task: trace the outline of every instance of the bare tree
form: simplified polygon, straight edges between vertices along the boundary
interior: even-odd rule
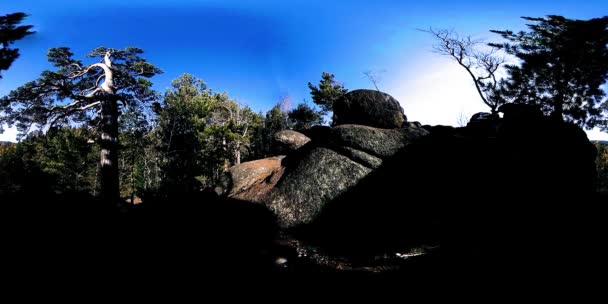
[[[232,157],[232,163],[235,165],[241,163],[241,155],[242,149],[248,147],[251,128],[255,121],[255,115],[249,107],[242,105],[236,101],[231,99],[226,99],[218,104],[217,110],[213,114],[213,124],[228,127],[227,132],[222,140],[222,144]]]
[[[280,97],[280,101],[279,101],[281,113],[287,113],[291,110],[292,106],[292,100],[291,96],[287,95],[283,95],[285,96]]]
[[[387,71],[385,70],[379,70],[381,71],[373,70],[368,70],[363,72],[363,73],[372,83],[378,92],[379,91],[380,91],[377,84],[381,82],[381,74]]]
[[[498,79],[497,74],[502,65],[506,63],[505,58],[497,54],[497,49],[487,46],[488,50],[482,50],[482,46],[486,46],[482,41],[473,39],[471,36],[461,37],[453,30],[437,29],[430,28],[429,30],[420,30],[431,34],[435,37],[438,43],[432,48],[434,52],[451,58],[467,71],[474,83],[476,89],[481,99],[491,110],[492,114],[496,114],[499,106],[505,102],[500,93],[500,79]]]

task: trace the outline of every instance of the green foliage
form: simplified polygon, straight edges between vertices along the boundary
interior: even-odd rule
[[[494,31],[509,42],[490,45],[501,48],[520,59],[521,65],[511,65],[507,67],[510,79],[502,82],[502,94],[512,102],[519,102],[538,105],[547,113],[558,119],[573,122],[588,129],[596,126],[607,129],[605,113],[608,109],[608,103],[605,98],[606,94],[601,87],[608,78],[608,17],[586,20],[573,20],[558,16],[548,16],[544,18],[523,18],[533,23],[527,25],[530,30],[516,33],[508,30],[502,31]]]
[[[323,120],[322,115],[318,112],[305,103],[300,103],[297,107],[289,112],[288,116],[293,129],[297,131],[307,130],[313,126],[322,124]]]
[[[143,109],[131,106],[125,109],[121,116],[119,140],[121,144],[119,156],[119,168],[121,197],[129,197],[133,199],[135,195],[141,196],[143,193],[158,187],[158,154],[152,149],[153,141],[149,120]]]
[[[268,111],[266,113],[262,123],[254,135],[254,144],[253,159],[259,159],[269,157],[273,155],[272,147],[273,145],[273,137],[275,133],[284,130],[288,128],[288,118],[287,114],[281,110],[281,103],[278,103]],[[262,117],[261,114],[258,116]]]
[[[218,99],[207,87],[205,83],[188,74],[184,74],[172,81],[172,88],[165,93],[162,107],[158,114],[158,127],[156,131],[159,139],[158,148],[162,156],[161,171],[163,176],[161,187],[170,192],[191,192],[199,187],[195,177],[203,174],[204,169],[202,156],[204,148],[204,144],[202,134],[211,115],[212,110]]]
[[[167,91],[162,105],[158,105],[158,126],[155,132],[159,138],[158,147],[161,155],[162,189],[171,193],[186,193],[199,190],[203,187],[210,186],[217,183],[228,166],[236,164],[252,155],[252,147],[254,135],[263,123],[260,115],[230,99],[226,93],[215,93],[202,81],[189,74],[185,74],[172,82],[173,88]]]
[[[595,146],[597,150],[596,167],[598,177],[597,182],[598,190],[604,192],[608,192],[608,147],[606,144],[602,144],[596,141]]]
[[[45,136],[39,133],[30,135],[21,142],[9,146],[5,146],[0,149],[0,195],[34,192],[38,194],[45,193],[87,192],[92,193],[96,191],[97,169],[95,159],[99,157],[99,148],[91,142],[91,132],[84,128],[74,128],[64,127],[50,130]]]
[[[38,79],[29,82],[11,92],[0,100],[0,124],[16,125],[19,132],[19,138],[33,130],[44,130],[55,125],[62,125],[86,124],[94,121],[101,106],[98,102],[109,98],[115,101],[119,101],[123,106],[145,103],[155,100],[158,96],[151,88],[152,84],[147,78],[163,72],[139,56],[143,51],[137,48],[129,47],[123,50],[111,49],[100,47],[93,50],[87,57],[104,57],[107,51],[111,53],[114,88],[115,94],[111,96],[95,90],[105,76],[102,68],[88,68],[79,60],[72,58],[74,54],[66,47],[50,48],[47,55],[49,61],[56,67],[55,71],[43,71]]]
[[[309,89],[310,89],[313,102],[321,108],[321,114],[324,115],[329,113],[333,111],[333,103],[337,100],[349,91],[342,85],[338,83],[334,80],[334,75],[323,71],[321,82],[320,80],[318,87],[309,82],[308,85]]]
[[[26,25],[18,26],[27,15],[23,13],[19,12],[0,16],[0,42],[1,46],[0,51],[0,72],[4,70],[8,70],[12,64],[19,56],[19,48],[10,48],[9,46],[14,43],[14,42],[34,33],[31,29],[34,26]],[[0,80],[2,77],[1,72],[0,74]]]
[[[100,159],[100,193],[103,200],[113,204],[120,200],[120,193],[118,157],[119,144],[118,124],[120,112],[119,106],[126,108],[137,108],[154,100],[159,96],[151,89],[152,83],[146,79],[162,72],[140,56],[143,52],[140,48],[128,47],[122,50],[99,47],[93,50],[87,57],[102,57],[96,62],[84,66],[80,60],[72,58],[73,54],[68,47],[50,48],[47,58],[56,67],[54,71],[43,71],[40,77],[10,92],[9,95],[0,99],[0,124],[16,125],[19,139],[33,130],[49,130],[56,126],[65,126],[90,125],[99,131]]]
[[[256,131],[262,124],[262,116],[252,111],[249,107],[241,105],[234,100],[228,98],[226,94],[223,94],[224,98],[220,100],[214,109],[212,118],[209,123],[217,129],[222,131],[221,136],[224,149],[227,154],[226,159],[227,165],[239,164],[243,160],[248,158],[252,153],[252,138]]]

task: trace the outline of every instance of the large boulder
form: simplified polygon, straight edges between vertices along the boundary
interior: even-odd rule
[[[360,125],[353,125],[349,124],[343,125],[332,128],[330,138],[331,147],[348,147],[356,149],[381,158],[386,158],[392,156],[398,151],[419,138],[429,134],[426,129],[407,126],[399,129],[383,129]]]
[[[278,132],[274,134],[275,145],[280,154],[282,153],[294,151],[305,145],[307,143],[311,141],[311,139],[302,133],[291,130],[284,130]]]
[[[372,170],[332,150],[320,147],[316,147],[306,151],[301,151],[302,155],[298,156],[299,161],[286,171],[281,180],[269,194],[266,204],[277,216],[280,225],[285,228],[289,228],[312,222],[318,216],[325,205],[357,184],[357,182],[371,172]]]
[[[284,171],[284,169],[281,164],[283,156],[278,156],[239,164],[230,168],[227,173],[231,184],[229,187],[228,197],[253,202],[262,203],[268,193],[277,183]]]
[[[346,94],[341,98],[333,103],[334,125],[349,124],[356,124],[370,126],[380,128],[400,128],[407,120],[403,110],[398,101],[388,94],[379,91],[369,90],[355,90]]]

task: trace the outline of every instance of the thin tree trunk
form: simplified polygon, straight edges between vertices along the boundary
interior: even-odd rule
[[[131,162],[130,175],[130,194],[131,204],[134,205],[135,189],[134,169],[135,165],[135,161],[132,156]]]
[[[118,158],[118,114],[117,103],[113,96],[103,96],[105,97],[101,104],[102,105],[101,114],[101,139],[100,143],[101,151],[100,159],[101,191],[101,198],[106,202],[114,204],[120,202],[119,183]]]
[[[240,146],[240,142],[237,142],[236,148],[235,151],[235,165],[237,165],[241,163],[241,155]]]

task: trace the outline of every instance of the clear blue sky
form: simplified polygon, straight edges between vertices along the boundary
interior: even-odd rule
[[[25,23],[34,25],[37,33],[17,43],[22,55],[0,82],[0,96],[36,77],[42,70],[52,68],[46,61],[46,52],[50,47],[69,46],[76,55],[83,55],[93,48],[101,45],[116,48],[135,46],[145,49],[145,58],[163,69],[165,73],[152,79],[157,90],[165,91],[171,80],[186,72],[203,79],[216,91],[226,91],[233,97],[257,111],[266,111],[284,95],[291,96],[294,104],[310,97],[306,85],[308,81],[317,82],[323,70],[331,72],[350,89],[373,87],[361,72],[368,70],[384,71],[379,87],[400,101],[409,119],[428,124],[455,125],[458,116],[487,110],[481,102],[465,72],[452,62],[431,52],[433,41],[430,36],[415,29],[429,27],[452,28],[461,33],[491,40],[498,39],[487,31],[491,29],[524,29],[524,22],[518,17],[557,14],[571,18],[586,19],[608,15],[608,0],[544,0],[464,1],[348,0],[258,0],[254,1],[236,0],[106,0],[102,1],[50,0],[0,0],[0,14],[20,11],[30,14]],[[14,131],[7,131],[0,140],[14,140]],[[608,138],[607,134],[595,132],[589,136],[593,139]]]

